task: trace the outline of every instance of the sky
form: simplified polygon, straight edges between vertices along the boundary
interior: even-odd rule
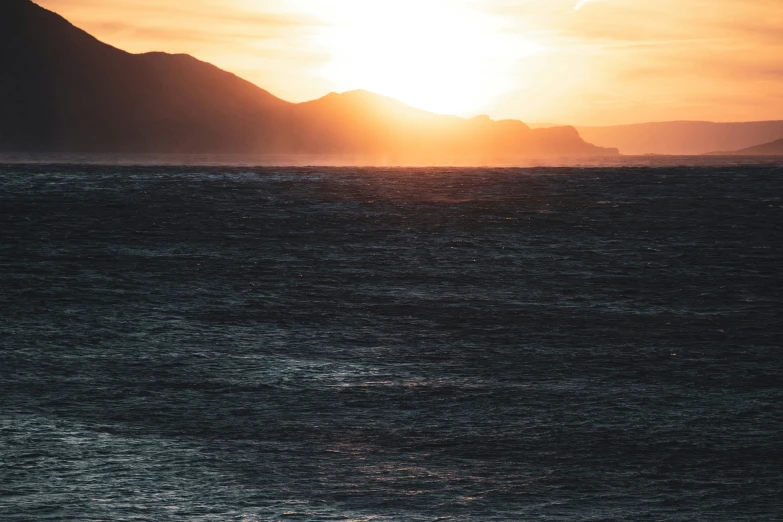
[[[604,125],[673,120],[739,121],[783,119],[783,0],[36,0],[39,4],[58,13],[105,42],[134,53],[156,51],[190,54],[237,74],[284,99],[297,102],[318,98],[328,93],[359,89],[371,90],[431,111],[468,116],[487,114],[496,119],[512,118],[534,123],[546,122],[579,125]]]

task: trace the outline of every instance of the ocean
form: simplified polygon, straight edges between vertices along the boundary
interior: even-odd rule
[[[637,167],[541,167],[522,169],[414,169],[25,163],[0,165],[0,520],[6,521],[437,521],[783,521],[783,199],[783,165],[776,163],[666,165],[647,158]]]

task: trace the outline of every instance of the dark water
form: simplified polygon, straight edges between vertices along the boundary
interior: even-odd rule
[[[0,165],[0,520],[339,520],[373,521],[679,520],[732,521],[782,520],[783,503],[783,406],[782,299],[783,168],[776,166],[660,168],[490,170],[371,170]]]

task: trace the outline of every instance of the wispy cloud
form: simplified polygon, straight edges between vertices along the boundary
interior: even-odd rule
[[[590,3],[593,3],[600,0],[580,0],[576,6],[574,7],[574,11],[577,11],[581,9],[585,6]]]

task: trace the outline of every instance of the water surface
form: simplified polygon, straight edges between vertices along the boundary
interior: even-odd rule
[[[772,165],[610,168],[466,169],[358,169],[26,164],[0,166],[0,511],[2,520],[332,520],[379,521],[780,520],[783,394],[781,270],[783,167]]]

